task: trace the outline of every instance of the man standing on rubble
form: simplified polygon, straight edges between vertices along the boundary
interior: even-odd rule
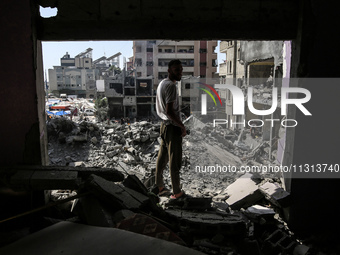
[[[160,135],[162,139],[156,165],[156,186],[154,192],[160,194],[166,190],[164,186],[163,177],[163,172],[168,162],[169,164],[173,194],[170,198],[176,199],[184,196],[184,192],[181,190],[180,183],[180,170],[182,162],[182,138],[187,134],[185,127],[181,121],[178,100],[178,95],[176,83],[181,80],[183,68],[180,60],[171,60],[168,65],[168,78],[161,81],[157,88],[156,101],[156,108],[158,116],[162,119],[162,122],[160,130]]]

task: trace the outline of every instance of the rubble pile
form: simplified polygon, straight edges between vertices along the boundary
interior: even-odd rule
[[[58,204],[56,210],[44,215],[51,219],[56,218],[50,224],[63,220],[95,226],[120,229],[179,244],[207,254],[259,254],[263,255],[282,254],[299,254],[304,255],[313,254],[313,249],[305,245],[294,236],[283,219],[285,210],[291,203],[290,194],[281,188],[280,180],[275,176],[268,176],[258,173],[244,173],[240,172],[220,174],[195,171],[192,165],[220,162],[225,165],[235,165],[239,171],[241,165],[254,165],[270,161],[265,150],[266,144],[254,138],[253,144],[246,143],[246,139],[252,139],[247,131],[240,132],[228,130],[218,127],[213,129],[208,125],[202,125],[196,129],[187,122],[190,133],[183,141],[183,157],[181,175],[181,182],[187,196],[175,202],[166,197],[159,197],[150,191],[154,181],[155,162],[159,148],[159,134],[160,124],[146,121],[124,124],[109,122],[98,123],[84,120],[77,122],[62,118],[56,118],[49,121],[47,126],[49,138],[49,155],[51,163],[48,171],[35,168],[30,172],[20,171],[10,178],[11,185],[18,185],[43,190],[52,190],[51,201]],[[171,184],[168,171],[164,184],[171,189]]]
[[[279,184],[271,179],[260,178],[251,174],[245,174],[227,187],[223,187],[219,200],[206,197],[195,197],[189,196],[172,204],[167,198],[157,196],[149,191],[135,175],[128,175],[121,181],[117,181],[113,178],[105,178],[95,174],[85,175],[78,182],[78,188],[71,190],[63,190],[53,191],[51,195],[53,201],[61,201],[65,198],[65,203],[58,203],[57,213],[45,213],[49,222],[43,225],[51,225],[61,220],[61,212],[66,217],[62,220],[94,226],[110,228],[116,228],[164,240],[185,246],[207,254],[271,254],[301,254],[308,255],[307,250],[312,251],[309,247],[301,244],[288,229],[286,224],[282,219],[283,210],[291,201],[290,194],[284,191]],[[71,202],[68,196],[72,198],[75,194],[79,197]],[[305,250],[305,253],[293,253],[297,250]],[[48,178],[43,182],[48,186],[49,180]]]

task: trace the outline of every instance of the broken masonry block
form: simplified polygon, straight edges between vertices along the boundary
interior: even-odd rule
[[[92,191],[97,195],[99,199],[103,200],[104,202],[117,208],[124,209],[136,210],[141,208],[148,203],[149,199],[148,197],[127,188],[125,189],[121,186],[112,182],[106,180],[100,177],[95,175],[91,175],[85,182],[85,187]]]
[[[20,170],[10,178],[10,184],[16,187],[21,187],[29,189],[38,190],[43,190],[64,189],[77,189],[80,182],[78,178],[78,173],[74,171],[44,171]]]
[[[245,210],[243,212],[246,216],[254,222],[260,223],[264,221],[266,222],[272,220],[274,220],[275,211],[273,209],[269,208],[259,205],[254,205],[249,207]]]
[[[293,241],[286,233],[279,229],[277,229],[270,235],[265,239],[263,244],[261,248],[262,253],[265,255],[278,254],[283,252],[285,254],[292,254],[293,250],[297,244],[297,242]]]
[[[252,205],[262,198],[263,198],[263,194],[260,191],[256,182],[251,178],[253,174],[247,173],[240,177],[233,183],[229,185],[223,193],[227,193],[229,197],[227,198],[226,202],[230,207],[230,208],[234,210],[238,210],[242,208],[246,208]]]
[[[260,186],[259,185],[259,190],[264,194],[265,198],[271,202],[275,205],[282,208],[287,207],[291,204],[291,198],[290,193],[286,191],[277,183],[276,183],[267,182]]]
[[[124,186],[134,190],[145,195],[149,194],[148,193],[148,191],[144,184],[140,181],[138,177],[134,175],[129,175],[124,179],[123,184]]]

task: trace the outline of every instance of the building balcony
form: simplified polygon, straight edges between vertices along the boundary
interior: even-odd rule
[[[194,72],[194,67],[192,66],[193,67],[190,66],[186,67],[188,66],[183,66],[183,73],[186,72]]]
[[[163,53],[159,53],[156,55],[158,59],[173,59],[177,58],[182,59],[194,59],[194,53],[185,53],[177,52],[169,53],[161,52]]]
[[[165,46],[165,45],[170,46],[170,45],[173,46],[177,45],[178,46],[194,46],[195,42],[193,41],[174,41],[166,40],[162,42],[162,45]]]

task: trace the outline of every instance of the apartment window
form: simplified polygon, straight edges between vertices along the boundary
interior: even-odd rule
[[[147,48],[147,52],[153,52],[153,48]]]
[[[207,53],[207,49],[200,48],[199,51],[199,53]]]
[[[174,51],[171,49],[165,49],[165,52],[168,53],[172,53]]]
[[[185,89],[190,89],[191,88],[191,84],[190,83],[186,83],[185,85]]]
[[[158,50],[159,53],[162,53],[162,49],[160,47]]]
[[[136,49],[136,53],[140,53],[141,51],[141,46],[137,46]]]
[[[178,49],[178,52],[181,53],[187,53],[187,49]]]
[[[186,67],[187,65],[187,61],[185,60],[180,60],[182,64],[183,67]]]
[[[200,62],[200,66],[206,66],[208,64],[205,62]]]
[[[87,60],[85,60],[85,63],[89,63],[89,61]]]
[[[228,73],[232,73],[232,61],[229,61],[228,68]]]
[[[146,66],[153,66],[153,61],[147,61],[146,64]]]
[[[150,44],[156,44],[156,40],[151,40],[153,41],[146,41]]]
[[[241,53],[240,52],[240,48],[238,48],[237,53],[237,59],[240,60]]]

